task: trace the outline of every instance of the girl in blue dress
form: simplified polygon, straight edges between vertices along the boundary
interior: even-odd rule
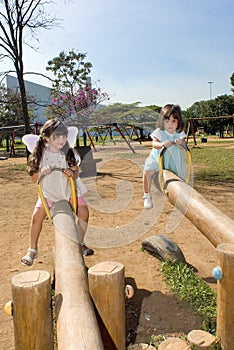
[[[158,158],[163,147],[168,148],[164,155],[164,169],[170,170],[184,180],[186,177],[186,168],[182,156],[182,150],[180,146],[186,142],[186,133],[183,131],[184,125],[180,106],[172,104],[167,104],[161,109],[157,127],[157,129],[153,131],[151,135],[153,148],[145,162],[143,175],[144,201],[144,209],[150,209],[153,207],[152,198],[150,191],[152,179],[152,175],[159,171]]]

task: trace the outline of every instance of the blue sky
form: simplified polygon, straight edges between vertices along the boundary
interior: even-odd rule
[[[211,91],[213,99],[218,95],[231,94],[230,77],[234,71],[234,43],[233,39],[234,27],[234,0],[97,0],[77,0],[69,1],[57,0],[54,9],[58,17],[62,19],[61,24],[62,28],[57,28],[50,31],[42,30],[39,34],[40,48],[39,52],[35,52],[28,48],[25,49],[25,71],[34,71],[46,73],[45,68],[48,61],[59,54],[62,50],[66,51],[72,49],[87,53],[87,60],[93,64],[92,77],[93,81],[100,80],[100,86],[111,95],[110,102],[132,103],[138,101],[143,105],[155,104],[161,106],[167,103],[179,103],[183,109],[190,107],[194,102],[202,100],[209,100]],[[48,86],[48,82],[32,75],[28,80]],[[209,80],[215,83],[209,84]]]

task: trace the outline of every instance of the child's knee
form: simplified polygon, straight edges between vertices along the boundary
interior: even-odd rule
[[[79,219],[81,219],[83,221],[88,222],[89,216],[89,211],[87,206],[79,206],[78,208],[78,212],[77,214]]]
[[[39,223],[43,221],[45,217],[45,213],[43,209],[41,208],[36,208],[38,209],[34,210],[32,217],[32,222],[35,223]]]

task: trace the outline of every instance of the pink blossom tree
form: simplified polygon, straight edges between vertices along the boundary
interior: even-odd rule
[[[107,93],[102,91],[100,88],[92,88],[91,86],[87,86],[82,89],[80,89],[76,92],[72,94],[68,91],[64,93],[59,94],[55,97],[52,98],[52,106],[50,106],[50,111],[53,111],[53,115],[59,116],[71,122],[75,122],[80,126],[84,126],[90,124],[97,123],[95,115],[95,111],[100,103],[108,99],[109,97]]]
[[[78,127],[82,127],[97,123],[95,119],[95,111],[100,103],[110,98],[107,93],[101,90],[99,86],[92,87],[89,76],[92,66],[91,62],[85,62],[86,54],[77,53],[72,50],[67,53],[63,51],[59,54],[59,56],[48,62],[47,70],[51,70],[56,77],[53,83],[52,96],[52,105],[48,108],[47,113],[50,116],[58,116],[69,122],[75,123]]]

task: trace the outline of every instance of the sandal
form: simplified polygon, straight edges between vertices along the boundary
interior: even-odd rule
[[[34,248],[28,248],[28,252],[27,255],[23,256],[21,260],[21,263],[26,266],[30,266],[29,267],[33,265],[34,259],[37,259],[38,257],[38,250]],[[28,253],[33,253],[34,255],[32,258]]]
[[[83,252],[83,256],[89,256],[94,254],[94,250],[90,248],[88,248],[84,242],[82,244],[81,242],[82,252]]]

